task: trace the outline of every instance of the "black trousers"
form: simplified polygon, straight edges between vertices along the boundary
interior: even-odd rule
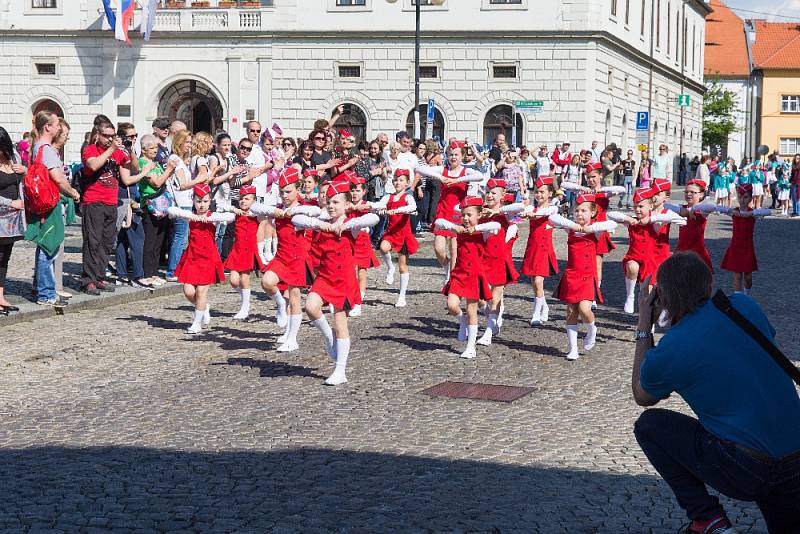
[[[4,288],[7,275],[8,266],[12,250],[14,243],[12,240],[7,242],[0,242],[0,288]]]
[[[158,272],[162,248],[169,235],[170,226],[170,219],[167,217],[156,217],[148,211],[143,213],[142,218],[142,223],[144,230],[143,265],[144,278],[150,278],[159,274]]]
[[[441,185],[438,180],[428,179],[423,190],[423,196],[418,205],[419,220],[431,224],[434,222],[436,211],[441,194]]]
[[[82,255],[83,271],[80,285],[85,286],[91,283],[95,284],[103,280],[104,274],[115,245],[117,232],[116,228],[117,214],[117,207],[100,203],[82,204],[82,230],[83,242]]]

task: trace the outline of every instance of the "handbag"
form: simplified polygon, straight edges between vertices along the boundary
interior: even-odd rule
[[[732,306],[728,297],[724,294],[722,290],[718,290],[712,298],[712,302],[721,312],[727,316],[762,347],[772,358],[778,366],[782,368],[799,387],[800,385],[800,371],[763,333],[736,309]]]

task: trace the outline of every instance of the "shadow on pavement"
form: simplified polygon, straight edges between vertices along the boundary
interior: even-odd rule
[[[266,360],[261,360],[250,358],[228,358],[226,362],[213,362],[209,365],[215,366],[222,365],[241,366],[259,369],[259,376],[268,378],[279,377],[307,377],[319,379],[324,379],[328,377],[316,374],[313,369],[281,362],[277,362]]]
[[[282,527],[294,531],[383,532],[431,531],[530,532],[649,532],[678,527],[683,517],[665,484],[653,476],[637,476],[532,466],[515,466],[475,461],[449,460],[322,449],[302,449],[267,452],[197,452],[113,446],[81,449],[50,447],[0,450],[0,483],[4,497],[0,506],[0,528],[47,527],[71,532],[91,525],[101,530],[130,529],[264,532]]]

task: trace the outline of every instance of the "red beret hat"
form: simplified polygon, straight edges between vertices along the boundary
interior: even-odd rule
[[[648,199],[653,197],[655,193],[654,189],[651,187],[641,187],[636,189],[633,196],[633,202],[637,203],[643,200]]]
[[[241,198],[242,197],[249,194],[256,195],[256,187],[248,184],[249,185],[243,185],[240,189],[239,193]]]
[[[503,201],[507,203],[514,203],[516,200],[516,195],[515,193],[507,192],[504,196]]]
[[[583,203],[588,202],[594,203],[596,199],[594,194],[586,193],[579,195],[576,200],[576,203],[579,204]]]
[[[702,180],[694,179],[687,181],[686,185],[694,185],[698,187],[702,190],[705,191],[707,187],[706,183]]]
[[[590,163],[586,165],[586,170],[587,172],[591,172],[598,171],[602,169],[602,165],[599,163]]]
[[[201,198],[207,195],[211,192],[210,186],[206,183],[202,183],[194,186],[193,189],[193,194],[196,196]]]
[[[279,179],[279,187],[282,188],[299,181],[301,177],[300,176],[300,171],[295,167],[287,167],[280,172]]]
[[[506,188],[506,181],[503,179],[494,178],[490,178],[487,182],[487,189],[498,188]]]
[[[483,198],[478,196],[469,196],[464,198],[460,205],[462,209],[472,206],[483,207],[484,202]]]
[[[349,182],[358,177],[354,171],[348,169],[340,173],[334,178],[334,182]]]
[[[396,176],[405,176],[410,177],[410,170],[406,168],[398,167],[399,168],[395,169],[394,174]]]
[[[535,185],[537,189],[545,185],[554,185],[554,181],[553,177],[547,176],[542,176],[537,179]]]
[[[465,148],[465,141],[454,140],[450,142],[450,148],[452,149],[461,148]]]
[[[330,199],[338,194],[344,193],[348,193],[350,189],[350,181],[341,181],[337,180],[337,181],[331,183],[326,192],[326,196]]]
[[[316,169],[308,168],[303,171],[303,176],[307,177],[308,176],[315,176],[315,177],[319,175],[318,171]]]
[[[753,189],[751,184],[742,184],[737,186],[737,192],[740,194],[748,194],[752,193],[752,189]]]
[[[660,192],[669,191],[671,188],[671,183],[668,179],[664,178],[655,178],[651,187],[655,190],[656,193]]]

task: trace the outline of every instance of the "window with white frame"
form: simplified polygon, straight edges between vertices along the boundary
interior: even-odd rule
[[[366,6],[366,0],[336,0],[336,6]]]
[[[795,154],[800,152],[800,138],[780,138],[780,154],[784,155],[788,155]]]
[[[489,3],[493,5],[498,4],[522,4],[524,0],[489,0]]]
[[[611,16],[616,17],[617,15],[617,0],[610,0],[611,2]]]
[[[781,100],[781,112],[786,113],[796,113],[800,112],[800,95],[782,95]]]
[[[51,8],[49,9],[57,8],[57,0],[31,0],[31,7],[34,8]]]

